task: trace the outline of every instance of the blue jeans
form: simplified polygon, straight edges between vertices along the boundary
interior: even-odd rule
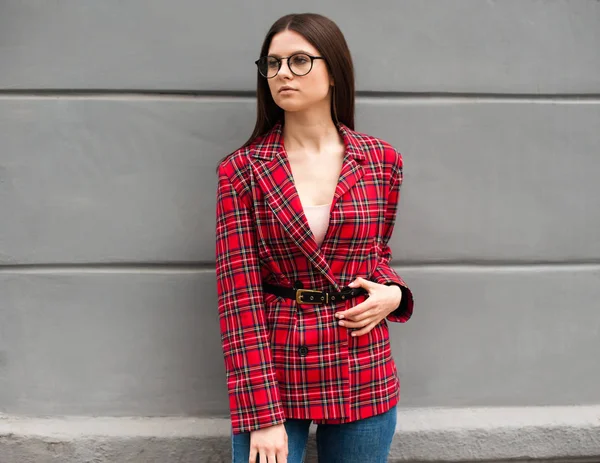
[[[319,463],[386,463],[394,434],[397,420],[397,410],[395,406],[392,409],[382,414],[353,422],[341,424],[321,424],[317,426],[316,437]],[[311,419],[289,419],[284,423],[288,439],[288,463],[303,463],[304,461]],[[232,463],[248,463],[250,446],[250,432],[238,434],[232,434]]]

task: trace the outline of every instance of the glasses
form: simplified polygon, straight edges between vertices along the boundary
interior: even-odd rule
[[[312,69],[314,60],[325,58],[318,56],[312,56],[305,53],[296,53],[287,57],[278,58],[273,56],[263,56],[255,62],[261,75],[266,78],[272,78],[276,76],[281,68],[283,59],[287,59],[288,67],[293,74],[297,76],[303,76],[309,73]]]

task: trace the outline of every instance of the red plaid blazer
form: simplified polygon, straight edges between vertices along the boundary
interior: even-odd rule
[[[383,413],[397,404],[399,397],[399,380],[390,347],[387,321],[406,322],[414,311],[412,293],[390,265],[391,253],[388,242],[393,230],[402,179],[402,157],[394,148],[380,139],[356,132],[341,124],[337,126],[347,148],[330,212],[330,224],[320,248],[315,241],[303,211],[283,145],[282,126],[279,122],[271,131],[230,155],[219,165],[216,210],[216,266],[219,320],[226,372],[233,433],[247,432],[281,423],[287,418],[313,419],[317,423],[344,423]],[[342,302],[316,305],[301,304],[262,291],[262,281],[291,287],[299,280],[304,288],[338,291],[359,276],[379,283],[400,285],[403,293],[401,305],[366,335],[353,338],[349,329],[338,325],[333,313],[352,307],[366,299],[366,295]]]

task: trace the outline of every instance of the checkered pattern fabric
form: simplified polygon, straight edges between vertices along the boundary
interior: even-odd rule
[[[396,405],[399,398],[399,380],[389,343],[388,322],[405,322],[412,316],[413,300],[411,291],[390,265],[391,253],[388,243],[393,231],[403,176],[401,155],[389,143],[352,130],[342,124],[337,125],[346,148],[342,169],[331,206],[329,227],[321,247],[317,245],[304,214],[283,145],[282,126],[279,122],[272,130],[227,157],[219,166],[216,208],[216,267],[219,317],[233,432],[237,434],[281,423],[287,418],[313,419],[317,423],[344,423],[383,413]],[[296,281],[310,289],[338,291],[360,276],[378,283],[400,285],[403,295],[401,306],[364,336],[352,337],[349,329],[338,325],[333,313],[352,307],[366,299],[366,295],[349,300],[317,305],[298,304],[294,301],[263,292],[262,281],[292,287]]]

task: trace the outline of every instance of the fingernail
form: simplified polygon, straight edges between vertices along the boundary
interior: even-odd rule
[[[340,321],[339,324],[340,326],[344,326],[345,325],[344,321]]]

